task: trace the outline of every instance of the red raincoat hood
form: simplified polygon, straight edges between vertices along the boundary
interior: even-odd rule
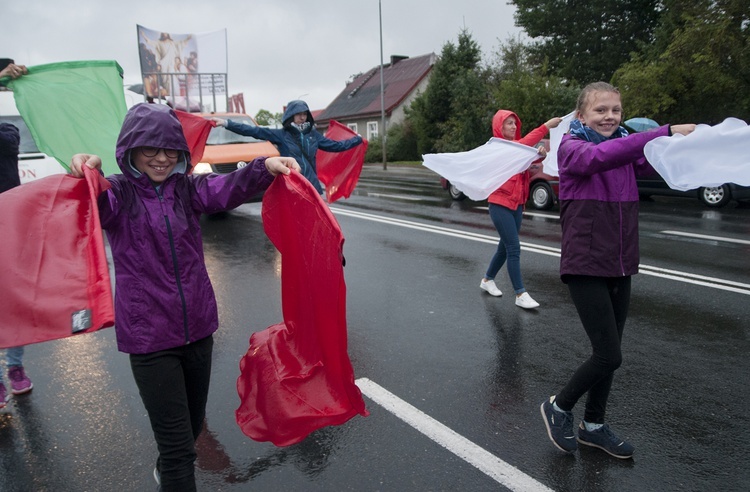
[[[505,121],[508,117],[512,116],[516,118],[517,124],[516,132],[515,136],[513,140],[516,141],[521,139],[521,121],[519,117],[514,112],[507,110],[502,109],[497,111],[493,118],[492,123],[493,136],[499,138],[504,138],[502,132],[502,128]]]

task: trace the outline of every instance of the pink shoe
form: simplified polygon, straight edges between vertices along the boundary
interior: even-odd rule
[[[11,390],[14,395],[24,394],[32,390],[33,386],[32,382],[25,374],[23,366],[10,366],[8,372],[8,377],[11,381]]]
[[[5,408],[6,405],[10,398],[10,395],[7,393],[6,388],[4,384],[0,383],[0,409]]]

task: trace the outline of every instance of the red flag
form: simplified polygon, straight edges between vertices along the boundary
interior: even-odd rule
[[[85,179],[59,174],[46,177],[19,186],[0,194],[0,228],[3,232],[3,239],[0,243],[0,297],[3,301],[3,307],[0,311],[0,349],[62,338],[93,331],[114,325],[114,311],[110,279],[96,199],[100,192],[109,188],[109,183],[96,171],[85,168]]]
[[[316,154],[317,170],[318,178],[326,185],[326,194],[328,202],[332,203],[341,198],[348,198],[355,188],[361,173],[368,144],[367,140],[363,140],[363,144],[343,152],[338,153],[326,152],[319,149]],[[335,120],[331,120],[330,125],[325,134],[327,138],[339,141],[352,138],[358,134]]]
[[[310,432],[329,425],[340,425],[356,415],[368,415],[360,391],[355,384],[353,371],[347,351],[346,312],[346,289],[343,272],[343,235],[334,217],[311,184],[299,172],[292,172],[289,176],[279,175],[265,193],[262,208],[264,229],[282,256],[281,276],[283,321],[251,336],[249,349],[240,362],[241,373],[236,384],[241,402],[236,412],[236,420],[244,433],[256,441],[270,441],[279,447],[301,442]]]
[[[191,154],[191,163],[193,167],[201,160],[209,134],[212,128],[216,126],[215,122],[206,119],[200,116],[182,111],[174,110],[182,125],[184,134]]]

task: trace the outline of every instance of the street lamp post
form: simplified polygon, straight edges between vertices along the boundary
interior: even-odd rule
[[[382,158],[383,170],[387,170],[386,141],[385,114],[384,91],[384,80],[383,49],[382,22],[382,13],[381,0],[379,0],[379,13],[380,35],[380,72],[381,106],[381,128]]]

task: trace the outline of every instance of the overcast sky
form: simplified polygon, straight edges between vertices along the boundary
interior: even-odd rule
[[[3,30],[0,40],[0,57],[9,57],[28,66],[72,60],[116,60],[124,70],[125,84],[140,83],[140,71],[136,25],[159,31],[175,33],[202,33],[227,29],[229,94],[243,93],[247,112],[254,116],[260,108],[279,113],[289,100],[302,98],[314,109],[323,109],[343,90],[350,77],[380,64],[379,10],[377,0],[181,0],[124,1],[100,0],[0,0],[2,4]],[[392,54],[416,56],[434,52],[438,55],[447,41],[456,44],[459,31],[465,26],[481,47],[484,56],[488,58],[500,42],[521,34],[513,20],[514,7],[507,4],[507,0],[382,0],[383,55],[386,64]]]

